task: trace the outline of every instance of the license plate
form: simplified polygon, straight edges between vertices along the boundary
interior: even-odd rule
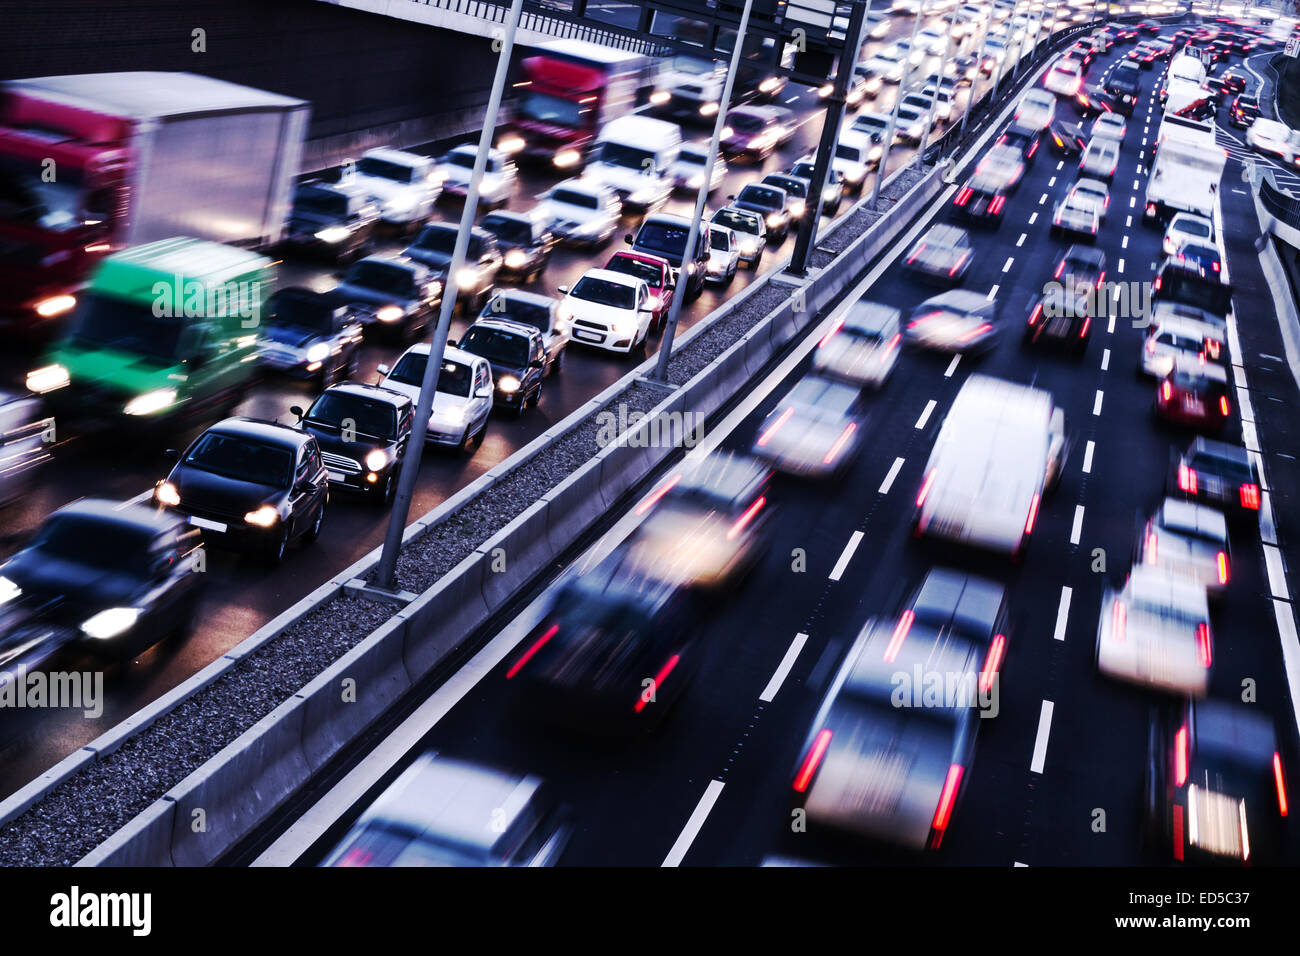
[[[224,533],[228,528],[227,524],[220,522],[213,521],[195,516],[189,516],[189,523],[194,526],[201,528]]]
[[[598,342],[603,341],[604,336],[599,333],[591,332],[580,329],[573,329],[572,334],[577,338],[581,340]]]
[[[1190,414],[1203,415],[1205,410],[1203,402],[1198,399],[1190,397],[1184,397],[1183,402],[1184,411]]]
[[[331,481],[336,481],[341,482],[345,480],[345,476],[340,472],[331,470],[327,470],[328,479]]]

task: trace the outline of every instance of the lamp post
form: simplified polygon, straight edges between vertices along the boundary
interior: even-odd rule
[[[882,153],[873,183],[870,205],[873,209],[878,199],[881,183],[885,177],[887,164],[896,126],[898,110],[905,93],[912,69],[912,56],[915,49],[916,38],[924,12],[927,0],[920,0],[913,24],[906,63],[901,77],[897,94],[886,129],[882,146]]]
[[[957,8],[954,7],[949,19],[948,30],[946,34],[943,52],[941,56],[937,75],[938,79],[930,107],[927,114],[927,119],[918,149],[918,154],[923,165],[926,145],[931,132],[935,115],[939,93],[942,92],[945,69],[951,46],[952,31],[955,27],[955,19]],[[950,111],[955,99],[955,95],[949,105]]]

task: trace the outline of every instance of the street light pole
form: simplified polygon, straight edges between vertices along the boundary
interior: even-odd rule
[[[926,122],[918,149],[918,155],[923,166],[926,145],[933,126],[939,93],[942,91],[942,82],[945,75],[945,68],[951,47],[952,37],[952,31],[955,27],[955,18],[957,7],[954,7],[949,19],[948,30],[946,34],[943,53],[940,58],[938,73],[938,80],[928,113]],[[950,104],[950,111],[955,102],[955,85],[954,96]]]
[[[676,286],[659,348],[653,380],[666,383],[668,369],[676,327],[689,283],[687,270],[696,268],[694,251],[700,235],[702,218],[712,182],[712,172],[715,164],[746,36],[753,0],[745,0],[730,62],[710,141],[703,179],[697,193],[694,211],[676,281]]]
[[[474,165],[468,185],[456,241],[444,288],[439,317],[422,381],[410,437],[401,458],[398,486],[373,586],[378,590],[397,591],[396,566],[415,485],[419,470],[451,320],[458,293],[457,275],[464,267],[469,240],[475,219],[480,185],[490,151],[524,0],[512,0],[498,62],[484,118]]]
[[[915,48],[916,38],[924,12],[927,0],[920,0],[912,29],[907,58],[886,129],[882,146],[882,154],[875,174],[869,206],[874,209],[877,202],[882,181],[885,177],[887,164],[894,137],[899,107],[906,92],[906,87],[912,71],[912,58]]]

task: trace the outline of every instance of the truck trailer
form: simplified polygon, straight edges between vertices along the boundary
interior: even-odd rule
[[[1166,113],[1162,120],[1154,146],[1155,154],[1148,183],[1143,211],[1143,223],[1150,225],[1167,223],[1177,212],[1188,212],[1212,219],[1217,192],[1227,160],[1226,150],[1216,144],[1212,123]]]

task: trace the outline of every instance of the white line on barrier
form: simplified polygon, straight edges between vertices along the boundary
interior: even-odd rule
[[[139,504],[151,498],[153,494],[153,490],[147,490],[125,501],[121,502],[114,506],[113,510],[119,511],[124,510],[132,505]]]

